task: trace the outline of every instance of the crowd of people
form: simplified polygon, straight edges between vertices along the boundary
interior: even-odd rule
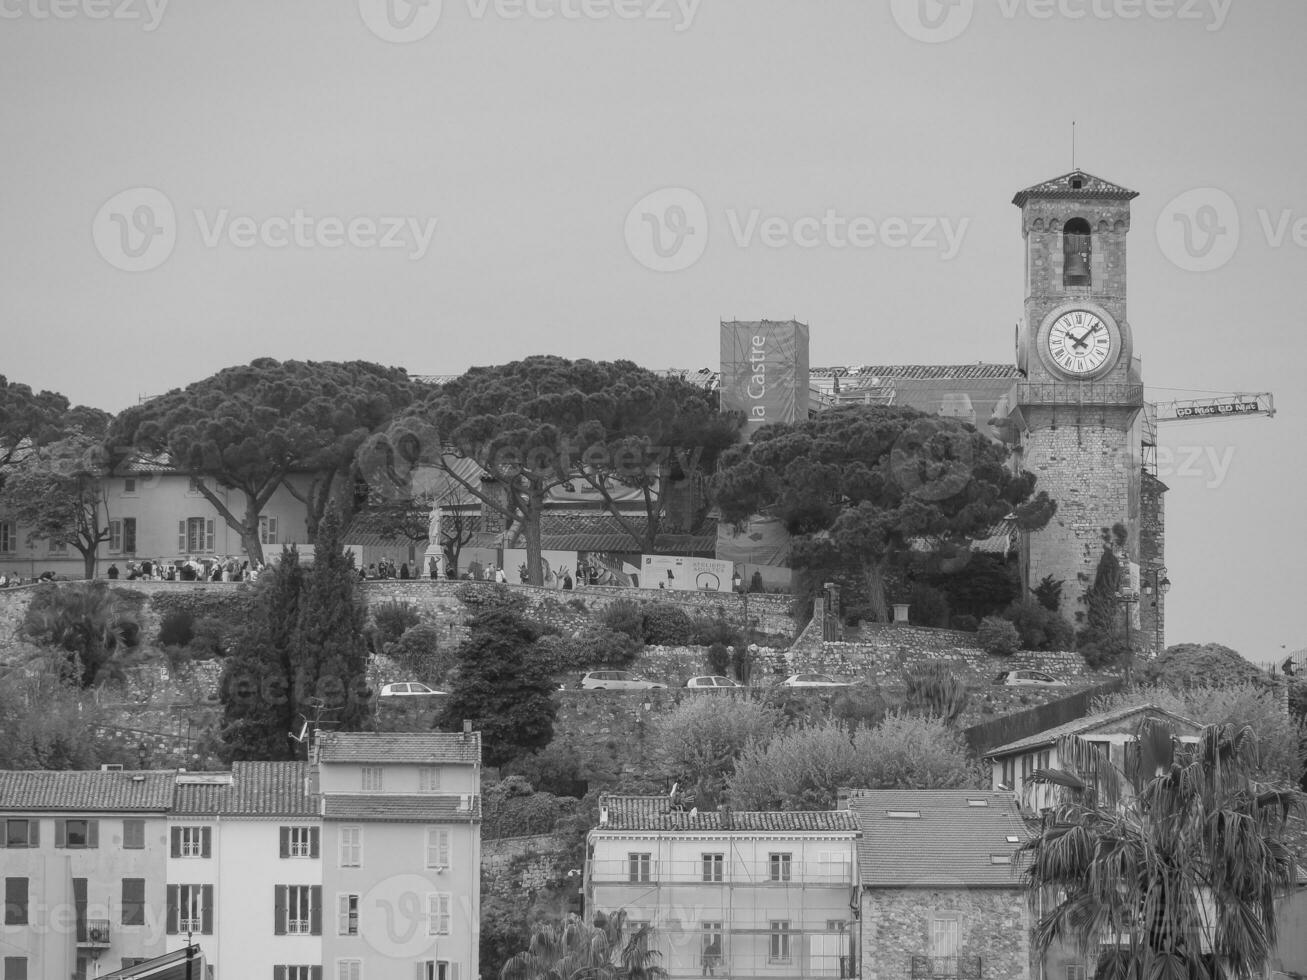
[[[254,582],[264,566],[260,562],[228,556],[199,559],[190,555],[186,560],[166,561],[159,559],[127,562],[125,572],[112,562],[106,572],[107,577],[112,580],[123,578],[127,580],[229,582]]]

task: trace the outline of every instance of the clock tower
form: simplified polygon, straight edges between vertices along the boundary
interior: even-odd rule
[[[1037,585],[1046,575],[1063,582],[1062,613],[1079,627],[1085,607],[1081,598],[1093,581],[1105,540],[1114,543],[1113,528],[1123,525],[1128,536],[1119,557],[1138,563],[1140,479],[1137,421],[1143,402],[1143,387],[1127,314],[1126,248],[1133,191],[1077,170],[1019,192],[1012,202],[1021,209],[1025,256],[1024,322],[1017,332],[1017,365],[1024,376],[1009,399],[1018,436],[1018,466],[1037,475],[1039,487],[1057,502],[1057,512],[1045,529],[1028,534],[1024,553],[1027,585]]]

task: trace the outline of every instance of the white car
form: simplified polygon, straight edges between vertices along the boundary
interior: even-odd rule
[[[1068,687],[1068,683],[1057,679],[1043,672],[1034,670],[1012,670],[1000,673],[994,680],[994,685],[1015,686]]]
[[[795,688],[835,688],[852,686],[847,682],[839,681],[829,675],[817,673],[801,673],[790,676],[781,682],[780,686]]]
[[[646,680],[628,671],[618,670],[597,670],[584,674],[579,685],[581,689],[590,690],[643,690],[666,689],[666,684]]]
[[[690,678],[686,684],[686,688],[699,689],[730,689],[743,688],[741,684],[730,678],[720,675],[705,675]]]
[[[447,693],[433,689],[423,683],[415,682],[398,682],[384,685],[381,691],[381,697],[405,697],[428,696],[441,696]]]

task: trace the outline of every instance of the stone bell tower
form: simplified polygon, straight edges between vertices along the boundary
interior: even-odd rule
[[[1127,530],[1126,545],[1117,552],[1122,561],[1138,562],[1140,471],[1136,422],[1143,404],[1143,388],[1127,315],[1127,239],[1130,223],[1130,202],[1137,193],[1077,170],[1018,192],[1012,202],[1021,209],[1025,254],[1024,322],[1017,334],[1017,364],[1024,376],[1010,397],[1011,419],[1019,435],[1018,465],[1038,476],[1038,486],[1057,502],[1058,511],[1045,529],[1027,535],[1024,554],[1027,586],[1035,586],[1047,575],[1063,582],[1062,614],[1078,626],[1084,592],[1092,584],[1104,543],[1118,524]],[[1123,588],[1138,588],[1123,580]]]

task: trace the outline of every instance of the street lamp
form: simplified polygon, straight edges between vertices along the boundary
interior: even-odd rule
[[[1131,590],[1122,590],[1116,594],[1116,600],[1125,606],[1125,640],[1127,649],[1125,665],[1126,669],[1126,683],[1128,687],[1132,682],[1132,673],[1134,654],[1131,637],[1131,612],[1130,607],[1140,601],[1139,593]]]
[[[743,626],[740,642],[745,654],[744,683],[749,686],[752,668],[751,655],[757,646],[749,644],[750,634],[750,625],[748,607],[748,591],[744,580],[739,570],[736,570],[733,576],[732,583],[734,591],[741,597],[743,610]]]
[[[1145,580],[1143,586],[1144,595],[1152,597],[1152,605],[1154,609],[1155,637],[1155,652],[1161,654],[1161,617],[1160,598],[1170,590],[1172,584],[1167,576],[1167,570],[1165,566],[1159,566],[1145,571]]]

